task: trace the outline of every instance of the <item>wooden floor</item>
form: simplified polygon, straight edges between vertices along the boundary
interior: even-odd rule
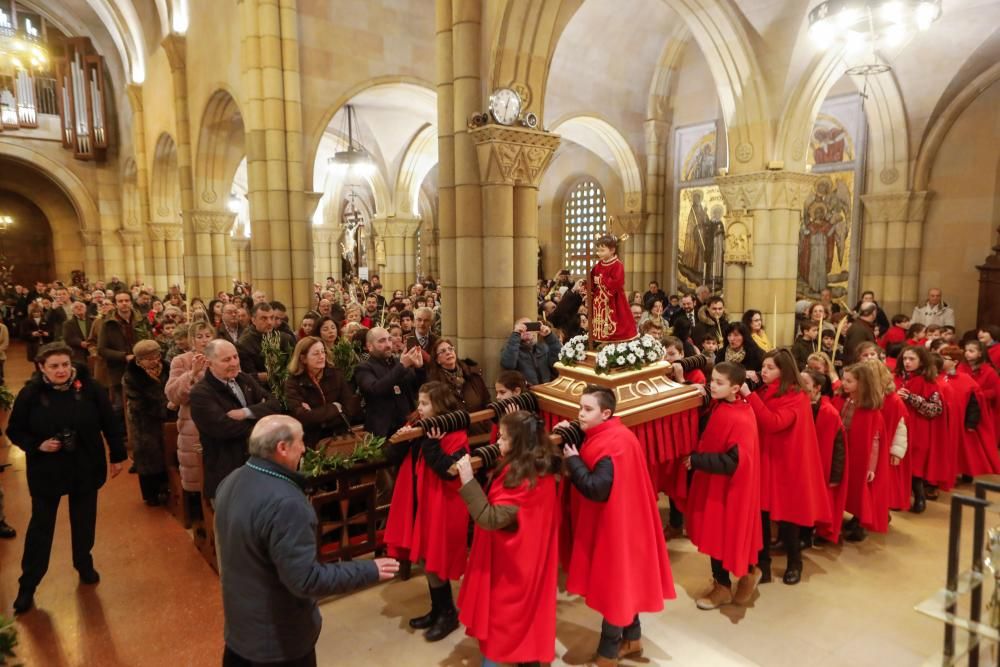
[[[861,544],[806,551],[803,582],[794,588],[779,583],[784,564],[780,554],[775,561],[776,582],[762,587],[760,595],[749,608],[731,606],[713,612],[697,611],[693,601],[709,582],[709,562],[686,540],[671,540],[669,548],[678,597],[661,614],[642,616],[647,658],[622,664],[681,665],[897,666],[918,665],[941,648],[942,625],[917,614],[912,607],[943,584],[947,531],[946,495],[922,515],[894,514],[889,535],[873,536]],[[18,619],[18,659],[27,667],[163,667],[221,665],[223,620],[218,579],[192,546],[191,536],[163,510],[147,508],[141,501],[136,477],[124,473],[101,490],[95,562],[103,581],[96,587],[80,586],[71,564],[67,510],[62,507],[49,572],[36,594],[36,609]],[[427,593],[422,576],[406,582],[396,581],[322,603],[325,626],[317,647],[320,666],[479,665],[477,644],[459,632],[434,645],[408,630],[406,620],[427,610]],[[14,464],[0,478],[6,497],[7,521],[19,531],[16,540],[0,540],[0,611],[9,614],[16,591],[24,532],[30,512],[22,455],[17,448],[0,448],[0,461]],[[556,664],[584,664],[596,646],[601,619],[579,599],[559,596]],[[29,372],[21,348],[12,349],[6,366],[10,387],[20,387]]]

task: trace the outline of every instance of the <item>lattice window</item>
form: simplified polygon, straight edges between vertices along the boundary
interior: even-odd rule
[[[584,277],[590,269],[589,264],[596,260],[592,243],[607,230],[607,214],[606,201],[603,189],[596,181],[588,179],[580,182],[569,192],[564,207],[565,261],[564,265],[574,277]]]

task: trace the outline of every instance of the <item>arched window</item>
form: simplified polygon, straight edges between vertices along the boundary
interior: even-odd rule
[[[585,276],[590,268],[589,264],[594,261],[593,242],[600,236],[606,233],[607,225],[607,210],[604,192],[599,183],[591,179],[585,179],[577,184],[567,195],[564,207],[565,259],[564,266],[575,276]]]

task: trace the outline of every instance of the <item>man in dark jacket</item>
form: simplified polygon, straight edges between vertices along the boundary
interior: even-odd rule
[[[302,426],[292,417],[277,415],[261,418],[250,435],[249,448],[251,458],[223,481],[218,490],[215,524],[221,577],[225,621],[225,667],[278,663],[289,666],[316,666],[315,646],[323,623],[315,600],[392,578],[399,568],[397,560],[386,558],[325,564],[317,562],[316,515],[304,493],[304,478],[296,472],[304,450]]]
[[[64,341],[73,351],[73,362],[86,365],[88,361],[90,345],[88,338],[93,327],[94,318],[87,313],[87,305],[81,301],[73,302],[72,310],[73,316],[64,323],[62,331]]]
[[[702,341],[707,334],[714,333],[722,345],[727,335],[729,323],[726,317],[724,300],[718,296],[709,296],[706,304],[697,310],[696,322],[693,333],[694,341]]]
[[[377,436],[390,436],[406,422],[407,417],[415,407],[417,394],[423,373],[423,351],[418,345],[403,353],[398,361],[392,355],[392,344],[388,331],[379,326],[367,331],[366,346],[370,356],[368,360],[358,365],[354,372],[354,379],[366,404],[365,430]]]
[[[561,347],[559,340],[548,326],[542,325],[538,333],[527,330],[528,317],[518,320],[501,354],[500,363],[502,369],[520,371],[529,385],[545,384],[554,378],[553,365],[558,360]]]
[[[243,464],[247,458],[247,440],[256,421],[262,417],[280,412],[281,405],[251,375],[240,372],[240,360],[235,347],[226,340],[217,339],[210,342],[204,352],[210,366],[202,380],[191,389],[190,400],[192,418],[199,433],[203,450],[204,478],[203,492],[206,498],[213,499],[219,482],[231,472]]]
[[[844,363],[845,367],[857,361],[857,346],[866,341],[875,342],[874,328],[879,308],[875,303],[868,302],[862,304],[859,309],[858,316],[848,329],[844,344]]]
[[[228,340],[234,344],[238,344],[239,340],[247,329],[239,324],[239,306],[233,302],[223,305],[222,322],[217,331],[218,337]]]
[[[98,354],[104,362],[104,371],[102,379],[106,379],[113,410],[124,423],[124,397],[122,379],[127,364],[133,359],[132,348],[136,342],[150,338],[149,322],[133,309],[131,293],[125,291],[116,293],[114,298],[115,308],[109,315],[101,326],[97,338]],[[131,459],[131,444],[127,441],[127,445]],[[133,466],[129,472],[135,471]]]
[[[274,314],[271,305],[266,302],[254,304],[251,315],[251,325],[244,333],[237,344],[242,371],[252,375],[260,382],[267,382],[268,378],[266,365],[262,349],[263,338],[274,331]],[[282,347],[290,357],[295,345],[294,337],[278,330]]]

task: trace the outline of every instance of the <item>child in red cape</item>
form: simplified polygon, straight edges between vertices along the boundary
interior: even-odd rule
[[[603,615],[601,638],[595,660],[599,667],[617,664],[619,657],[640,655],[642,650],[639,612],[661,612],[664,599],[674,599],[675,593],[655,495],[648,473],[642,448],[636,437],[614,414],[616,399],[611,389],[589,384],[581,394],[578,421],[584,437],[580,450],[570,443],[563,448],[566,468],[571,481],[568,516],[564,516],[561,560],[565,571],[567,591],[584,597],[587,605]],[[556,425],[555,431],[577,431],[571,423],[564,421]]]
[[[485,667],[498,667],[499,663],[552,662],[555,656],[559,508],[556,475],[561,469],[560,456],[535,415],[524,411],[503,415],[500,421],[498,443],[502,458],[486,493],[475,479],[470,457],[458,460],[457,467],[461,485],[460,494],[476,524],[469,560],[459,596],[460,619],[469,635],[478,639]]]
[[[746,369],[732,362],[722,362],[714,367],[710,387],[712,402],[710,415],[695,452],[685,459],[685,466],[693,472],[687,504],[688,535],[700,552],[711,556],[712,589],[695,601],[699,609],[710,610],[734,601],[745,605],[751,598],[761,577],[760,569],[755,568],[762,542],[760,507],[759,450],[756,420],[751,407],[739,396],[739,390],[746,379]],[[735,596],[732,592],[731,574],[739,579]]]
[[[890,483],[889,472],[888,438],[881,411],[884,401],[884,390],[875,366],[870,362],[859,362],[845,369],[843,380],[844,398],[837,403],[847,435],[848,453],[846,510],[853,518],[843,526],[844,540],[857,542],[865,539],[867,529],[883,532],[887,531],[889,514],[888,508]]]
[[[995,426],[992,413],[979,386],[971,376],[957,372],[958,365],[963,359],[963,351],[956,346],[950,345],[938,349],[942,359],[944,379],[952,389],[954,400],[953,412],[957,415],[955,420],[961,429],[957,460],[957,469],[960,474],[970,477],[981,475],[1000,473],[1000,458],[997,451]]]
[[[390,553],[407,552],[412,561],[423,561],[431,599],[431,612],[408,621],[411,628],[425,630],[424,638],[433,642],[444,638],[458,627],[458,612],[454,604],[450,580],[460,579],[465,569],[469,516],[458,490],[460,485],[449,470],[455,462],[468,453],[468,438],[465,431],[444,433],[434,427],[426,435],[411,445],[409,453],[415,483],[399,484],[407,475],[402,466],[390,507],[385,537]],[[460,409],[458,401],[448,385],[441,382],[429,382],[420,387],[417,410],[420,418],[425,419]],[[413,430],[413,426],[404,426],[398,433]]]
[[[770,582],[770,523],[772,519],[779,523],[779,534],[787,553],[787,566],[782,580],[787,585],[800,583],[802,567],[799,529],[831,522],[831,511],[809,399],[802,389],[798,368],[792,353],[786,348],[779,348],[765,354],[760,373],[763,385],[753,394],[745,382],[740,392],[749,402],[756,416],[761,446],[761,497],[763,544],[758,563],[762,571],[762,583]]]
[[[975,340],[970,340],[963,345],[965,362],[959,366],[958,371],[969,375],[976,381],[983,393],[988,408],[992,413],[994,424],[1000,424],[1000,376],[993,365],[988,361],[986,349],[982,342]],[[990,349],[1000,349],[999,345]],[[1000,437],[1000,427],[996,434]]]
[[[844,474],[847,464],[846,435],[839,413],[831,402],[833,395],[830,379],[827,375],[812,369],[806,369],[801,375],[804,388],[810,400],[813,414],[831,509],[831,522],[820,526],[816,536],[834,544],[839,541],[846,498],[847,485],[843,483]]]
[[[675,458],[662,464],[654,480],[655,490],[664,492],[670,499],[668,523],[665,533],[667,540],[683,536],[684,524],[683,507],[686,501],[690,477],[689,470],[685,467],[684,460],[693,450],[693,443],[677,449]],[[665,354],[664,359],[672,364],[680,361],[685,357],[683,340],[670,336],[663,339]],[[683,372],[683,377],[678,377],[675,372],[674,380],[688,385],[699,386],[706,386],[706,379],[703,371],[698,368]]]
[[[913,490],[914,499],[911,510],[915,513],[922,513],[926,506],[926,484],[935,485],[947,490],[953,486],[955,474],[953,465],[955,444],[950,441],[946,418],[944,414],[945,407],[940,387],[936,382],[937,372],[926,348],[908,345],[902,352],[896,370],[897,392],[907,406],[908,414],[909,454],[912,460]]]
[[[889,479],[888,500],[890,509],[900,511],[909,510],[912,485],[911,458],[907,455],[909,447],[908,442],[907,408],[897,393],[893,375],[889,368],[879,360],[877,355],[860,354],[860,360],[871,364],[875,370],[883,390],[883,405],[881,409],[886,436],[890,438],[889,453]]]

